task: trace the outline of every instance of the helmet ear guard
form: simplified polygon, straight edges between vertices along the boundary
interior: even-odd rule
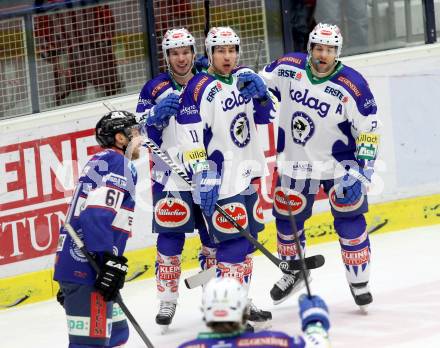
[[[106,148],[110,147],[115,146],[115,135],[118,133],[122,133],[130,139],[131,137],[131,128],[137,128],[138,126],[135,115],[127,111],[111,111],[103,116],[96,125],[95,130],[95,137],[97,142],[101,147]]]

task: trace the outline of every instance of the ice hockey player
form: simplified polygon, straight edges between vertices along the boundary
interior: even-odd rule
[[[334,220],[334,228],[339,237],[343,261],[349,286],[356,304],[363,308],[373,301],[368,283],[370,270],[370,245],[364,215],[368,210],[366,186],[370,181],[379,143],[377,109],[375,100],[365,79],[358,72],[339,61],[343,40],[338,26],[319,23],[310,34],[308,44],[308,55],[300,53],[289,53],[275,60],[260,73],[268,85],[280,99],[280,117],[278,139],[278,170],[280,175],[274,195],[274,215],[276,219],[278,250],[280,257],[287,259],[298,258],[289,224],[287,204],[292,205],[303,248],[305,244],[304,223],[311,215],[316,193],[321,184],[328,196]],[[286,274],[273,286],[270,294],[275,303],[281,302],[305,284],[299,272],[294,275]]]
[[[66,219],[83,241],[86,247],[102,270],[97,274],[66,231],[61,229],[56,255],[54,279],[59,283],[61,292],[58,298],[62,299],[67,318],[70,348],[121,347],[127,341],[129,334],[127,322],[119,306],[113,302],[119,290],[123,287],[127,270],[127,260],[123,255],[127,240],[131,233],[133,214],[135,203],[135,188],[137,177],[135,168],[130,159],[138,159],[140,140],[138,125],[134,114],[124,111],[112,111],[101,118],[96,126],[96,140],[103,150],[92,157],[84,168],[72,198]]]
[[[237,67],[240,51],[240,39],[230,27],[215,27],[210,29],[205,41],[209,67],[207,71],[197,74],[188,84],[181,97],[181,105],[177,116],[176,137],[179,143],[180,156],[193,182],[193,200],[200,205],[208,225],[208,229],[217,247],[217,276],[222,277],[234,277],[248,287],[251,279],[253,265],[252,260],[253,247],[244,237],[240,237],[236,229],[214,210],[216,202],[227,212],[247,231],[255,237],[263,229],[262,212],[255,181],[263,175],[265,162],[263,150],[257,133],[256,124],[268,124],[276,114],[275,105],[262,78],[247,68]],[[260,311],[252,304],[250,319],[254,321],[265,321],[271,318],[270,312]],[[240,84],[245,87],[240,91],[236,84]]]
[[[156,323],[161,326],[162,332],[166,332],[175,314],[178,297],[178,292],[181,270],[181,257],[185,240],[185,234],[198,230],[202,244],[198,259],[203,270],[215,265],[215,245],[210,240],[199,206],[192,201],[191,188],[176,175],[170,172],[170,168],[157,157],[153,155],[152,176],[152,193],[154,209],[153,220],[153,232],[158,234],[157,243],[156,272],[157,292],[160,303],[159,311],[156,317]],[[141,91],[136,111],[147,137],[157,144],[164,152],[168,152],[172,157],[176,150],[175,118],[179,107],[179,96],[183,89],[196,72],[193,66],[196,53],[195,39],[185,28],[168,30],[165,34],[162,43],[162,50],[167,66],[167,72],[162,73],[145,84]]]
[[[247,319],[247,301],[246,291],[240,283],[231,278],[213,278],[205,287],[203,295],[202,306],[204,320],[211,331],[199,334],[196,339],[180,345],[179,348],[202,347],[206,348],[223,347],[284,347],[288,348],[329,347],[328,332],[330,325],[327,306],[319,296],[308,297],[304,294],[299,297],[299,315],[301,320],[303,335],[291,336],[281,331],[261,331],[256,333],[246,332],[243,327]]]

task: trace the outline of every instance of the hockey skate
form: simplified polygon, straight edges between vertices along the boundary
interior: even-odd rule
[[[304,278],[302,272],[297,271],[293,274],[284,274],[281,279],[277,282],[275,284],[271,290],[270,295],[275,305],[283,302],[299,290],[305,286]],[[310,270],[306,270],[307,278],[310,284],[311,281]]]
[[[248,299],[248,320],[246,324],[246,331],[251,332],[256,332],[270,328],[270,323],[268,322],[272,319],[272,315],[270,311],[266,311],[258,309],[253,303],[251,299]]]
[[[157,324],[160,326],[161,330],[161,334],[165,334],[168,330],[169,325],[170,325],[175,314],[176,307],[177,303],[173,302],[161,301],[160,303],[160,307],[159,312],[156,317],[155,319]]]
[[[355,301],[355,302],[359,307],[362,312],[366,314],[368,305],[373,301],[373,298],[371,293],[367,282],[363,283],[349,284],[351,293]]]

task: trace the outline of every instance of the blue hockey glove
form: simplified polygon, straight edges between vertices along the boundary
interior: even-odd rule
[[[302,294],[299,298],[298,303],[299,301],[300,316],[302,324],[302,330],[305,331],[308,325],[314,323],[319,322],[326,331],[328,331],[330,327],[329,317],[328,312],[328,308],[326,304],[322,298],[316,295],[312,296],[309,298],[306,294]]]
[[[194,188],[192,192],[194,203],[199,204],[206,216],[211,216],[214,212],[216,203],[218,199],[219,195],[219,190],[221,182],[221,178],[219,174],[215,171],[209,171],[205,170],[198,173],[193,176],[193,180]]]
[[[237,84],[241,94],[246,98],[250,99],[252,98],[256,98],[263,99],[267,98],[267,87],[262,78],[258,74],[250,72],[246,72],[239,75]]]
[[[355,176],[349,173],[345,174],[338,184],[336,188],[335,197],[335,203],[340,204],[349,205],[354,204],[359,201],[366,191],[366,189],[364,185],[359,178],[356,178],[356,176],[360,176],[364,178],[369,182],[371,177],[371,175],[366,176],[364,171],[361,168],[360,171],[352,171],[358,174]]]
[[[202,55],[198,55],[195,60],[194,65],[197,71],[202,71],[203,69],[207,69],[209,66],[209,62],[207,57]]]
[[[145,121],[148,126],[154,126],[159,129],[162,129],[168,126],[169,120],[172,116],[176,116],[179,108],[179,96],[173,93],[171,93],[167,96],[151,109],[149,114]]]

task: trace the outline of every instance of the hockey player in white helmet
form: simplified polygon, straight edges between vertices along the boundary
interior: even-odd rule
[[[178,177],[170,173],[170,169],[157,157],[152,154],[152,194],[154,207],[153,222],[153,232],[158,234],[157,243],[156,273],[157,291],[160,302],[160,308],[156,318],[156,323],[162,327],[162,332],[166,331],[172,320],[176,309],[181,269],[181,255],[185,240],[185,234],[198,229],[202,243],[199,259],[203,270],[215,265],[215,245],[210,240],[199,206],[193,203],[190,188]],[[179,96],[190,79],[197,73],[193,66],[196,52],[195,39],[185,28],[168,30],[165,34],[162,41],[162,50],[167,67],[167,71],[162,73],[145,84],[141,91],[136,111],[141,121],[144,133],[162,149],[171,155],[176,152],[175,117],[179,108]]]
[[[315,196],[320,186],[328,194],[336,232],[339,238],[346,277],[356,304],[363,309],[373,300],[368,284],[370,269],[370,244],[364,215],[368,210],[366,186],[370,181],[378,149],[379,137],[378,133],[379,123],[376,103],[368,84],[361,74],[339,61],[343,40],[340,30],[334,25],[319,23],[309,35],[308,54],[298,53],[289,53],[275,60],[260,73],[270,88],[276,91],[280,100],[280,116],[277,148],[278,152],[277,164],[279,177],[275,191],[273,213],[276,219],[278,251],[282,259],[298,259],[289,221],[288,204],[292,206],[303,249],[305,245],[304,222],[311,216]],[[302,274],[284,274],[269,292],[275,304],[282,302],[305,284]]]
[[[292,336],[279,331],[260,331],[256,333],[243,331],[248,315],[246,291],[241,284],[234,279],[228,278],[214,278],[205,286],[202,301],[203,318],[211,332],[200,333],[196,339],[181,344],[178,348],[201,347],[209,348],[218,347],[284,347],[288,348],[329,347],[328,331],[330,326],[327,305],[319,296],[308,297],[304,294],[299,297],[300,318],[303,332],[303,336]]]
[[[256,188],[264,173],[265,161],[262,144],[257,134],[256,124],[268,124],[275,116],[275,104],[268,94],[266,85],[262,79],[249,68],[237,66],[240,53],[240,39],[231,27],[215,27],[210,29],[205,41],[206,50],[209,61],[209,67],[206,72],[199,73],[189,82],[181,98],[181,107],[177,116],[176,134],[179,144],[180,156],[193,182],[194,187],[193,192],[194,201],[200,205],[207,223],[209,232],[217,247],[217,277],[234,277],[247,287],[250,283],[253,265],[252,261],[253,247],[245,238],[240,236],[235,228],[224,220],[215,209],[216,202],[251,234],[255,237],[264,228],[262,210]],[[253,322],[270,320],[271,312],[261,311],[253,305],[250,317]],[[246,86],[241,90],[236,86],[240,82]]]

